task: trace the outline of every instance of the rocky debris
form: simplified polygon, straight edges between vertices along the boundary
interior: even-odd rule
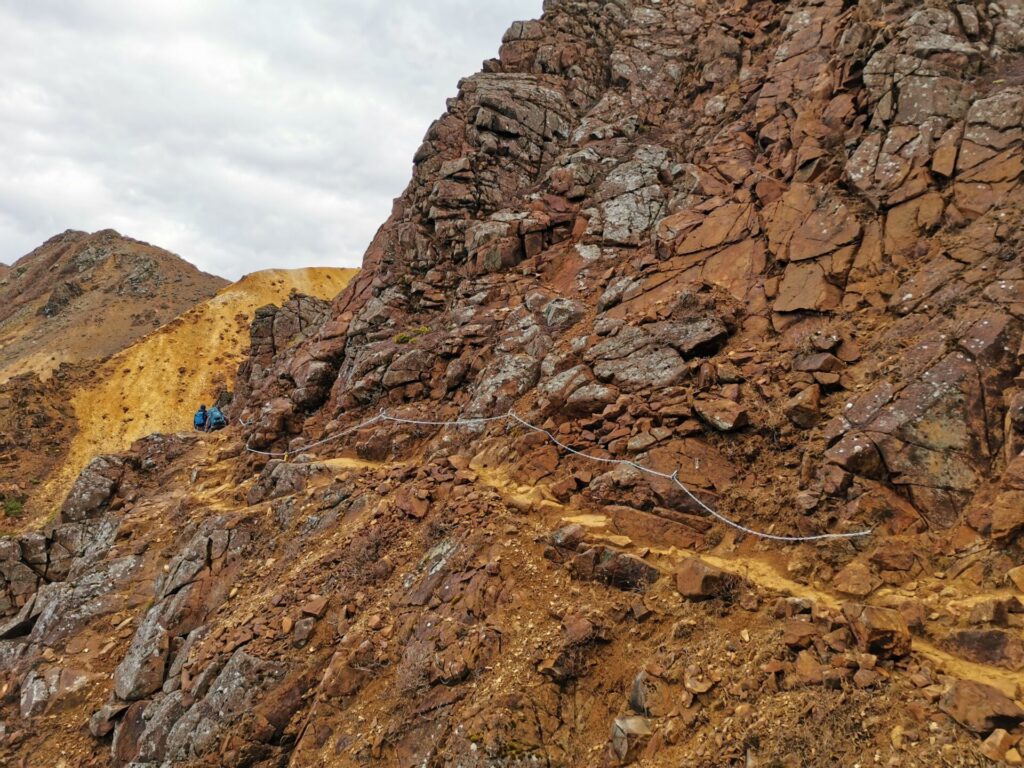
[[[263,695],[284,679],[287,669],[283,664],[256,658],[238,649],[215,675],[211,675],[187,697],[179,691],[158,697],[148,704],[140,703],[135,719],[131,717],[134,707],[129,709],[115,731],[113,748],[120,761],[127,763],[177,763],[201,759],[217,750],[226,731],[243,718],[254,720],[254,707]],[[249,739],[259,742],[260,730],[250,730],[247,737],[240,735],[246,732],[232,728],[231,735],[238,734],[243,744]]]
[[[295,494],[305,489],[310,478],[325,472],[326,468],[318,462],[295,463],[287,460],[271,459],[264,467],[259,476],[247,495],[247,500],[250,505]]]
[[[224,599],[229,588],[231,573],[251,535],[243,528],[235,528],[226,518],[208,518],[176,557],[170,561],[163,577],[158,580],[155,590],[156,601],[139,624],[125,656],[114,672],[114,691],[119,699],[129,701],[144,699],[162,688],[166,675],[173,643],[184,639],[203,624],[208,614]]]
[[[5,543],[1,561],[11,576],[0,665],[15,669],[14,719],[28,672],[93,663],[104,681],[65,723],[83,764],[107,759],[79,740],[88,717],[116,763],[490,765],[623,763],[788,765],[796,754],[815,764],[976,764],[984,751],[1011,762],[1023,719],[1012,700],[943,677],[958,666],[1001,678],[1019,668],[1021,613],[1000,589],[1018,562],[1021,418],[1021,206],[1020,10],[1014,3],[670,3],[546,2],[545,18],[510,28],[499,56],[463,83],[415,156],[413,179],[367,252],[363,273],[329,307],[297,297],[282,311],[262,310],[253,329],[253,356],[238,378],[239,436],[254,448],[290,452],[386,411],[419,420],[522,414],[585,459],[504,418],[451,428],[381,422],[290,462],[243,455],[231,431],[216,464],[197,445],[194,470],[158,493],[163,471],[131,460],[108,494],[103,470],[62,525],[103,526],[104,557],[69,565],[51,531]],[[725,528],[667,478],[675,475],[705,504],[757,530],[796,535],[872,530],[871,538],[786,545]],[[20,757],[48,740],[41,685],[32,678]],[[912,630],[953,658],[943,667],[913,647]],[[836,592],[862,602],[831,608]]]

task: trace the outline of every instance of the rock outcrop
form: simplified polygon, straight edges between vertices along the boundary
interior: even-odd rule
[[[1024,154],[1024,3],[1004,2],[549,0],[542,20],[513,24],[497,57],[464,82],[415,155],[413,179],[368,250],[363,271],[331,304],[302,298],[259,312],[236,387],[236,421],[226,435],[140,446],[90,463],[47,532],[4,540],[0,698],[4,722],[0,758],[68,754],[83,765],[381,765],[496,766],[980,764],[989,758],[1019,764],[1024,711],[1015,699],[1024,657],[1020,534],[1024,529],[1024,266],[1021,262]],[[446,430],[437,421],[478,418]]]

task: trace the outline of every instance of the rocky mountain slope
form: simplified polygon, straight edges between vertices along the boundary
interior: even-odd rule
[[[224,279],[205,274],[174,254],[108,230],[90,234],[70,230],[51,239],[13,264],[0,280],[0,382],[29,371],[46,377],[61,364],[103,360],[208,297],[228,283]]]
[[[67,398],[83,382],[94,382],[96,365],[216,292],[227,281],[201,272],[174,254],[108,230],[90,234],[70,230],[51,239],[10,266],[0,267],[0,506],[0,530],[31,522],[34,503],[44,481],[57,467],[63,467],[69,439],[77,430],[77,420]]]
[[[296,330],[305,328],[307,322],[317,323],[322,316],[306,312],[306,305],[316,306],[338,294],[356,274],[356,270],[335,268],[308,268],[287,270],[268,270],[249,274],[101,364],[88,384],[75,389],[71,404],[80,425],[50,493],[61,499],[84,466],[97,454],[127,450],[134,441],[156,432],[173,433],[188,425],[198,403],[212,404],[219,393],[231,390],[236,370],[250,352],[250,325],[255,319],[280,314],[270,308],[277,304],[286,305],[294,295],[293,305],[301,308],[295,315]]]
[[[412,181],[368,251],[363,270],[331,306],[295,301],[256,319],[250,359],[238,370],[232,430],[218,437],[145,437],[126,454],[98,457],[83,471],[50,529],[3,542],[0,655],[4,758],[27,765],[418,766],[976,766],[1023,763],[1024,607],[1019,533],[1024,527],[1022,176],[1024,169],[1024,3],[1000,2],[549,0],[542,20],[513,24],[497,58],[464,82],[416,155]],[[494,418],[444,429],[431,421]]]
[[[324,298],[334,297],[348,282],[355,270],[320,268],[260,271],[218,290],[226,281],[205,275],[169,252],[107,233],[86,237],[66,233],[17,263],[20,277],[5,287],[22,309],[9,308],[10,364],[13,368],[48,361],[38,372],[24,373],[0,384],[0,504],[11,505],[11,514],[0,514],[0,530],[22,530],[52,516],[80,470],[98,453],[125,450],[141,436],[188,426],[197,404],[230,389],[231,381],[248,348],[248,327],[261,307],[286,302],[293,293]],[[103,256],[78,278],[89,288],[52,317],[28,311],[46,298],[45,283],[96,252]],[[134,308],[161,324],[154,331],[149,322],[134,326],[119,319],[118,312]],[[54,361],[41,352],[18,357],[18,348],[48,349],[52,346],[62,363],[54,372],[45,367]],[[141,273],[148,272],[123,301],[113,297]],[[88,327],[88,343],[80,344],[69,328]],[[56,254],[57,262],[44,272],[42,265]]]

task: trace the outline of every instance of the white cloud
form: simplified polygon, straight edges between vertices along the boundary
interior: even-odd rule
[[[539,16],[541,0],[253,0],[176,0],[172,3],[155,0],[0,0],[0,261],[9,263],[68,227],[90,231],[110,227],[176,252],[204,269],[233,278],[260,268],[320,264],[354,266],[410,177],[412,154],[460,80],[497,53],[501,34],[513,20]]]

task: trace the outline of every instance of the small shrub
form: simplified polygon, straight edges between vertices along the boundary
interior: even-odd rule
[[[400,344],[408,344],[413,342],[418,337],[430,333],[431,331],[430,327],[423,325],[407,331],[402,331],[394,336],[394,342]]]
[[[4,514],[8,517],[15,518],[20,517],[23,513],[23,502],[17,499],[8,498],[3,500],[3,508]]]

